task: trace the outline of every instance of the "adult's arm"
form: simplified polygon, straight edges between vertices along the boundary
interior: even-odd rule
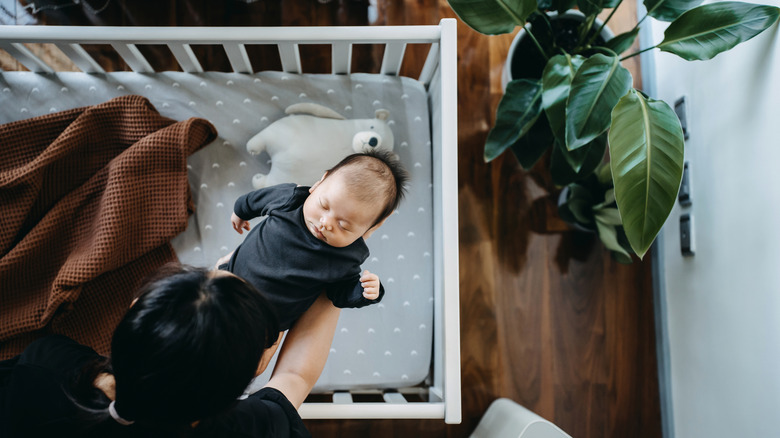
[[[334,335],[340,312],[323,292],[312,305],[295,323],[288,332],[285,339],[272,375],[266,386],[274,388],[282,392],[295,408],[299,408],[313,387],[322,372],[328,356]]]

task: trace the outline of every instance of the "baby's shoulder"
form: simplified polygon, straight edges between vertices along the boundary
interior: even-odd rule
[[[271,211],[277,210],[280,211],[291,211],[296,209],[302,205],[309,194],[308,187],[302,187],[292,183],[286,183],[273,186],[264,189],[269,191],[269,197],[270,201],[267,208]]]

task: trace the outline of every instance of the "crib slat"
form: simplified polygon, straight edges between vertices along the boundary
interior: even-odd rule
[[[351,70],[352,43],[338,42],[332,45],[332,74],[349,74]]]
[[[191,73],[196,72],[201,74],[204,70],[192,50],[189,44],[168,44],[168,46],[171,51],[184,72]]]
[[[81,45],[73,43],[59,43],[55,45],[84,73],[105,73],[104,69],[91,57]]]
[[[351,404],[353,403],[353,399],[351,393],[347,392],[334,392],[333,395],[333,403],[336,404]]]
[[[111,43],[112,46],[123,59],[131,68],[134,72],[141,73],[153,73],[154,70],[135,44]]]
[[[46,73],[54,73],[54,69],[47,64],[35,55],[26,47],[20,43],[2,43],[0,46],[3,49],[28,69],[33,72]]]
[[[278,45],[282,66],[282,70],[289,73],[296,73],[300,74],[302,70],[301,66],[299,50],[298,44],[292,43],[279,43]]]
[[[387,403],[396,404],[404,404],[408,403],[402,394],[398,392],[387,392],[383,394],[383,398]]]
[[[254,73],[244,44],[223,44],[223,47],[229,59],[231,66],[236,73]]]
[[[425,85],[429,85],[438,66],[439,62],[439,44],[434,42],[431,46],[422,70],[419,77],[419,81]]]
[[[406,46],[406,43],[393,42],[386,44],[380,74],[393,75],[397,75],[399,74]]]

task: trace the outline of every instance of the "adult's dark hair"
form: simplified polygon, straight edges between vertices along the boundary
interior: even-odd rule
[[[342,172],[346,179],[350,191],[362,201],[369,201],[379,199],[384,199],[384,205],[378,217],[371,226],[375,225],[391,215],[397,209],[406,193],[406,185],[410,176],[394,153],[384,150],[375,150],[362,153],[357,153],[349,155],[327,171],[326,177],[334,174],[338,171]]]
[[[110,365],[116,384],[116,410],[120,417],[136,422],[131,428],[158,428],[173,430],[216,414],[232,406],[254,376],[263,352],[277,341],[279,326],[272,307],[253,286],[233,275],[216,275],[204,269],[174,265],[163,269],[139,291],[138,299],[119,323],[112,338]]]

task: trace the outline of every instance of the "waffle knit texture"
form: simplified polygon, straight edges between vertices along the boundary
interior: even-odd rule
[[[49,333],[63,334],[107,356],[113,330],[127,309],[137,288],[146,277],[164,264],[177,259],[168,241],[186,228],[189,215],[194,211],[187,176],[187,157],[216,138],[216,129],[206,120],[195,118],[179,122],[161,116],[146,98],[139,96],[122,96],[99,105],[60,112],[0,126],[0,360],[17,354],[32,340]]]

